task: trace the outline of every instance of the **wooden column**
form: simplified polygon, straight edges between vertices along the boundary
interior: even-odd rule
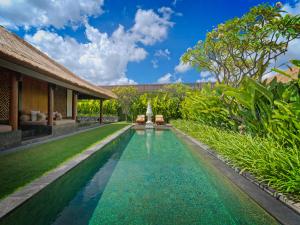
[[[77,93],[73,91],[72,106],[72,119],[75,120],[76,120],[77,114]]]
[[[49,126],[53,126],[53,117],[54,101],[54,89],[53,85],[49,84],[48,89],[48,124]]]
[[[100,99],[100,112],[99,123],[102,124],[103,116],[103,99]]]
[[[11,77],[11,86],[10,103],[10,125],[12,126],[12,130],[17,130],[18,128],[18,81],[17,76],[16,74],[12,74]]]

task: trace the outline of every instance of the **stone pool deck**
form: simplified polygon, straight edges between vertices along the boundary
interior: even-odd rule
[[[181,131],[176,128],[172,128],[174,132],[192,148],[199,152],[199,154],[205,155],[208,160],[226,177],[242,190],[264,209],[283,225],[300,225],[300,203],[296,203],[288,199],[283,195],[274,191],[271,191],[267,186],[263,184],[258,182],[254,177],[247,173],[241,173],[238,168],[234,168],[228,164],[228,162],[222,158],[222,156],[218,155],[213,149]]]
[[[25,202],[37,193],[66,173],[83,161],[92,155],[96,152],[100,150],[106,145],[118,137],[132,127],[132,125],[129,125],[109,136],[103,140],[96,143],[91,147],[62,164],[55,169],[50,171],[41,177],[35,180],[23,187],[19,189],[7,197],[0,201],[0,219],[13,210]]]
[[[62,139],[76,134],[81,133],[95,129],[97,129],[97,128],[109,125],[110,124],[97,124],[93,126],[80,128],[76,131],[70,133],[57,136],[52,135],[52,134],[45,136],[35,138],[27,140],[22,141],[18,146],[6,148],[0,148],[0,155],[9,153],[21,150],[25,150],[36,145],[37,145],[49,142],[56,140]]]
[[[167,130],[171,129],[172,125],[169,124],[161,125],[154,124],[154,129],[157,130]],[[146,129],[145,126],[146,125],[134,124],[133,127],[133,129],[138,130],[144,130]]]

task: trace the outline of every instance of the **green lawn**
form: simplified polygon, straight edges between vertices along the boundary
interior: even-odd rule
[[[243,135],[229,130],[225,130],[205,125],[195,121],[178,120],[172,121],[172,125],[209,146],[225,158],[228,159],[231,165],[239,167],[244,171],[247,171],[254,175],[257,179],[266,183],[271,187],[299,201],[300,199],[300,150],[297,148],[286,148],[270,138],[253,137],[249,135]]]
[[[116,123],[70,136],[65,138],[34,146],[29,149],[11,153],[0,155],[0,178],[1,182],[0,189],[0,199],[11,193],[18,188],[23,186],[48,171],[55,168],[63,162],[88,148],[90,146],[129,124],[126,123]]]

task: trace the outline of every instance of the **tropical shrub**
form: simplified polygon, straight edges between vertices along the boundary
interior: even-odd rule
[[[98,100],[79,100],[77,106],[78,113],[79,115],[90,116],[98,116],[100,112],[100,101]]]
[[[245,76],[239,87],[233,87],[226,85],[216,85],[214,89],[205,88],[200,91],[196,91],[190,92],[181,104],[181,108],[182,118],[189,120],[198,121],[211,126],[234,129],[238,129],[243,133],[247,133],[256,136],[261,136],[270,137],[282,144],[292,146],[300,146],[300,79],[293,79],[287,83],[281,83],[274,79],[270,82],[261,82]],[[298,61],[292,61],[295,68],[299,65]],[[291,76],[282,71],[275,70],[287,76]]]
[[[300,38],[300,15],[291,15],[281,10],[281,4],[277,4],[274,7],[268,4],[263,4],[252,8],[249,12],[239,18],[235,18],[227,21],[223,24],[219,25],[210,32],[208,32],[204,41],[200,40],[193,48],[189,49],[182,57],[182,61],[191,65],[201,71],[208,71],[214,75],[218,82],[222,82],[235,87],[239,86],[245,76],[261,81],[269,66],[276,61],[279,56],[285,54],[288,48],[289,43],[294,40]]]
[[[111,100],[107,101],[104,101],[103,104],[103,114],[105,115],[109,115],[113,116],[118,115],[118,111],[120,107],[120,105],[118,101],[114,99]]]
[[[160,114],[164,116],[165,120],[167,121],[172,118],[176,119],[181,117],[180,107],[182,102],[189,90],[192,90],[188,86],[181,84],[173,84],[167,86],[162,90],[154,92],[149,92],[140,94],[137,99],[133,102],[132,107],[132,118],[136,118],[137,115],[141,114],[145,114],[147,106],[148,101],[152,102],[151,103],[152,109],[154,115]]]
[[[118,87],[113,89],[112,91],[116,94],[118,98],[117,100],[119,107],[120,113],[121,119],[123,115],[126,122],[131,112],[131,106],[136,99],[137,97],[137,90],[135,87],[131,86],[127,87]]]
[[[229,108],[230,115],[233,120],[238,126],[243,125],[248,132],[254,134],[262,134],[266,131],[266,127],[270,118],[273,108],[273,95],[271,91],[269,91],[265,85],[261,84],[253,79],[248,77],[244,77],[243,81],[239,87],[235,88],[228,86],[223,86],[224,100]]]
[[[208,125],[229,128],[233,128],[234,124],[230,119],[229,115],[229,111],[226,106],[222,98],[221,90],[218,86],[213,89],[208,85],[203,87],[201,91],[193,91],[188,93],[186,98],[182,101],[181,106],[181,111],[183,120],[184,119],[198,121]]]
[[[269,86],[270,89],[276,97],[274,100],[274,109],[268,124],[268,132],[273,135],[276,139],[299,148],[300,144],[300,60],[292,60],[293,67],[298,67],[298,79],[293,79],[289,82],[285,84],[279,83],[273,80],[273,81]],[[276,69],[274,70],[280,73],[285,76],[290,77],[290,75],[283,71]]]
[[[163,115],[166,121],[172,118],[176,119],[181,117],[180,106],[181,108],[181,103],[185,98],[186,94],[192,89],[190,87],[183,84],[171,84],[166,86],[161,90],[152,92],[138,93],[136,87],[118,87],[111,90],[116,93],[119,99],[106,100],[103,104],[103,113],[106,115],[117,115],[122,120],[127,120],[134,121],[138,114],[145,114],[147,106],[148,101],[150,101],[154,115],[161,114]],[[78,113],[82,115],[88,115],[90,116],[99,115],[99,100],[83,100],[78,102]]]
[[[271,137],[282,144],[290,146],[300,146],[299,93],[300,95],[299,80],[293,80],[286,84],[282,84],[274,80],[270,83],[263,82],[263,76],[279,56],[286,53],[290,42],[300,38],[300,15],[291,15],[283,11],[281,2],[274,6],[264,4],[254,7],[242,17],[229,20],[207,33],[205,40],[199,42],[192,48],[187,50],[181,59],[184,63],[188,63],[200,71],[207,71],[214,75],[220,85],[209,93],[201,92],[190,93],[188,98],[183,101],[181,110],[183,118],[196,121],[215,126],[239,129],[241,133]],[[299,67],[299,61],[294,60],[293,65]],[[283,71],[274,70],[288,76]]]

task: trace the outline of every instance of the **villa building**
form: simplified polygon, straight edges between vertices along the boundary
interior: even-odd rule
[[[11,33],[4,28],[0,26],[0,148],[13,145],[19,144],[23,139],[30,138],[45,134],[59,135],[67,132],[71,132],[77,129],[76,117],[77,113],[77,99],[99,99],[101,109],[103,100],[117,97],[109,90],[95,86],[80,78],[39,50],[14,34]],[[102,110],[100,109],[99,122],[102,123]]]

